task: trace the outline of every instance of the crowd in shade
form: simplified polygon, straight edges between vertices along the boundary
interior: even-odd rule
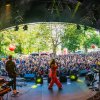
[[[56,56],[55,60],[56,60],[58,67],[57,75],[58,73],[58,75],[62,75],[63,74],[68,75],[72,72],[79,74],[80,71],[82,70],[89,71],[94,69],[95,67],[97,70],[100,65],[100,52],[94,52],[96,53],[90,52],[92,53],[84,54],[74,54],[60,55]],[[16,66],[16,70],[17,74],[18,74],[22,77],[26,74],[30,73],[39,74],[43,76],[47,76],[49,71],[50,66],[50,62],[52,58],[50,55],[34,56],[29,55],[28,57],[13,58],[14,63],[15,61]],[[2,59],[0,62],[0,72],[1,70],[0,74],[4,75],[8,75],[7,74],[5,70],[5,64],[7,60],[8,59]]]

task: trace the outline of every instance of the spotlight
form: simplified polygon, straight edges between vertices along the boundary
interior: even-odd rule
[[[5,5],[6,7],[10,7],[11,5],[11,1],[10,0],[6,0]]]
[[[43,84],[43,78],[41,77],[37,77],[35,81],[37,85],[38,84]]]
[[[12,6],[10,4],[6,4],[6,7]]]
[[[37,82],[40,83],[41,82],[41,78],[37,79]]]
[[[80,30],[81,28],[81,26],[77,24],[77,29]]]
[[[73,81],[77,81],[78,78],[77,75],[72,74],[71,76],[70,74],[70,80]]]
[[[89,28],[86,26],[84,26],[84,30],[87,30]]]
[[[7,0],[6,3],[6,7],[7,7],[11,6],[10,1],[11,0]]]
[[[19,30],[18,24],[17,26],[15,26],[14,30],[17,31]]]
[[[26,25],[24,25],[23,29],[26,30],[28,30],[28,26]]]

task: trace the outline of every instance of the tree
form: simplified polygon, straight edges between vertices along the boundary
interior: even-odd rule
[[[38,30],[37,39],[38,39],[40,43],[38,44],[42,44],[42,46],[44,49],[49,48],[49,52],[50,50],[51,49],[54,55],[54,57],[55,57],[58,46],[59,45],[61,44],[61,40],[60,40],[63,35],[63,31],[64,25],[59,23],[53,24],[54,23],[51,23],[47,24],[40,24]],[[42,48],[41,50],[43,50]]]
[[[100,44],[100,36],[98,35],[97,34],[96,30],[92,28],[88,28],[88,30],[84,31],[84,35],[83,44],[82,44],[85,49],[86,53],[88,50],[88,48],[91,48],[91,45],[94,44],[98,46],[99,48]]]
[[[96,46],[100,47],[100,36],[99,36],[95,34],[93,34],[90,39],[91,44],[95,44]]]
[[[100,36],[99,36],[96,34],[92,34],[91,37],[84,42],[86,46],[87,44],[88,48],[91,48],[92,43],[93,44],[97,46],[98,47],[100,47]]]
[[[51,23],[50,27],[51,33],[50,31],[50,36],[51,44],[54,56],[55,57],[58,46],[61,45],[61,41],[62,43],[61,38],[63,37],[64,33],[64,24],[61,24],[57,23],[59,24],[57,24],[52,25]]]
[[[64,33],[64,37],[62,37],[62,44],[64,49],[64,47],[68,48],[68,50],[75,52],[75,50],[79,49],[81,44],[81,41],[83,36],[82,33],[81,35],[82,31],[77,29],[76,25],[68,24],[66,24]]]
[[[1,54],[4,54],[5,56],[7,47],[11,40],[7,38],[7,34],[4,34],[9,32],[7,31],[1,31],[0,36],[0,50]]]
[[[98,35],[96,35],[95,29],[93,29],[89,28],[89,29],[84,31],[84,29],[82,25],[81,24],[81,29],[77,29],[76,25],[74,24],[56,23],[39,23],[35,24],[29,24],[28,26],[28,30],[23,30],[23,25],[19,25],[19,30],[17,31],[14,30],[14,27],[11,27],[0,32],[0,50],[1,54],[3,52],[8,54],[10,53],[14,53],[12,54],[18,53],[29,54],[33,52],[39,52],[46,51],[53,52],[55,58],[55,56],[59,46],[62,46],[62,50],[64,47],[68,48],[68,50],[75,52],[75,50],[82,48],[88,49],[89,47],[90,49],[91,44],[94,44],[100,47],[100,36]],[[14,52],[11,52],[8,48],[10,44],[12,44],[16,45],[16,48]],[[89,38],[87,33],[91,33]]]

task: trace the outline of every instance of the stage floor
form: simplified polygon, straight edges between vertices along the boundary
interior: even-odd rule
[[[84,80],[84,78],[79,78],[78,82],[72,82],[68,81],[68,82],[61,84],[63,85],[63,89],[62,90],[58,90],[57,86],[54,84],[53,90],[48,90],[48,85],[47,80],[44,80],[44,81],[43,85],[37,85],[33,82],[24,82],[26,83],[21,82],[17,82],[18,85],[23,84],[23,86],[21,87],[17,86],[17,91],[18,89],[20,93],[15,97],[12,97],[11,94],[12,94],[11,91],[8,95],[8,100],[88,100],[86,99],[90,97],[95,94],[94,93],[94,92],[88,89],[89,88],[85,85]],[[5,95],[4,99],[6,99],[7,95]]]

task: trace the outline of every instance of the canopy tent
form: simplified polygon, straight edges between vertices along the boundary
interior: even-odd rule
[[[81,24],[88,26],[94,27],[95,28],[100,29],[100,5],[99,0],[0,0],[0,29],[1,29],[12,26],[12,25],[16,25],[25,23],[40,22],[67,22]]]

